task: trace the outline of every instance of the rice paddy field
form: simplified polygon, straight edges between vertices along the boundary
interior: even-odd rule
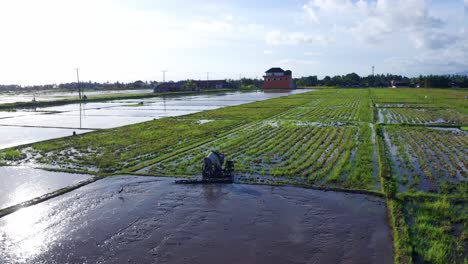
[[[349,192],[358,192],[386,198],[389,221],[393,234],[395,263],[468,263],[468,194],[468,133],[464,128],[468,127],[468,90],[414,89],[324,89],[257,102],[162,119],[11,148],[0,152],[1,162],[10,165],[30,165],[63,171],[84,172],[106,175],[124,173],[154,176],[194,177],[201,174],[201,161],[212,150],[220,151],[235,162],[236,182],[259,184],[286,184]]]

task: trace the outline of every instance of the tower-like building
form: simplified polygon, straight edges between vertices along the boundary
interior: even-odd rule
[[[265,72],[264,78],[264,82],[262,88],[265,89],[295,89],[296,87],[295,83],[292,77],[292,72],[289,70],[284,71],[284,70],[278,67],[274,68],[272,68]]]

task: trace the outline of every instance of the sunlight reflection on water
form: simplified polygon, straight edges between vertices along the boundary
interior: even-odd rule
[[[8,253],[10,259],[6,261],[7,263],[10,261],[23,263],[28,261],[28,259],[36,256],[41,252],[47,250],[47,248],[53,241],[54,236],[50,236],[45,228],[43,227],[51,224],[47,221],[40,221],[43,210],[42,206],[39,205],[23,209],[15,213],[4,218],[4,228],[1,229],[0,237],[6,246],[6,250]]]

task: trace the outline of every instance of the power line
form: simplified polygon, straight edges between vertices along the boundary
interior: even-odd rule
[[[77,77],[77,82],[78,88],[79,98],[81,101],[82,97],[81,86],[79,78],[79,68],[75,68]]]
[[[167,71],[168,70],[164,70],[162,71],[163,75],[163,82],[165,82],[165,74]]]

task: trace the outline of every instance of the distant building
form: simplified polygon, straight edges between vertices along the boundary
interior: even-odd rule
[[[264,89],[294,89],[297,87],[296,86],[292,77],[292,72],[289,70],[284,71],[283,69],[279,68],[272,68],[265,72],[264,81],[264,83],[262,87]]]
[[[411,84],[410,83],[405,81],[401,81],[391,80],[390,83],[390,87],[393,88],[406,88],[411,87]]]

